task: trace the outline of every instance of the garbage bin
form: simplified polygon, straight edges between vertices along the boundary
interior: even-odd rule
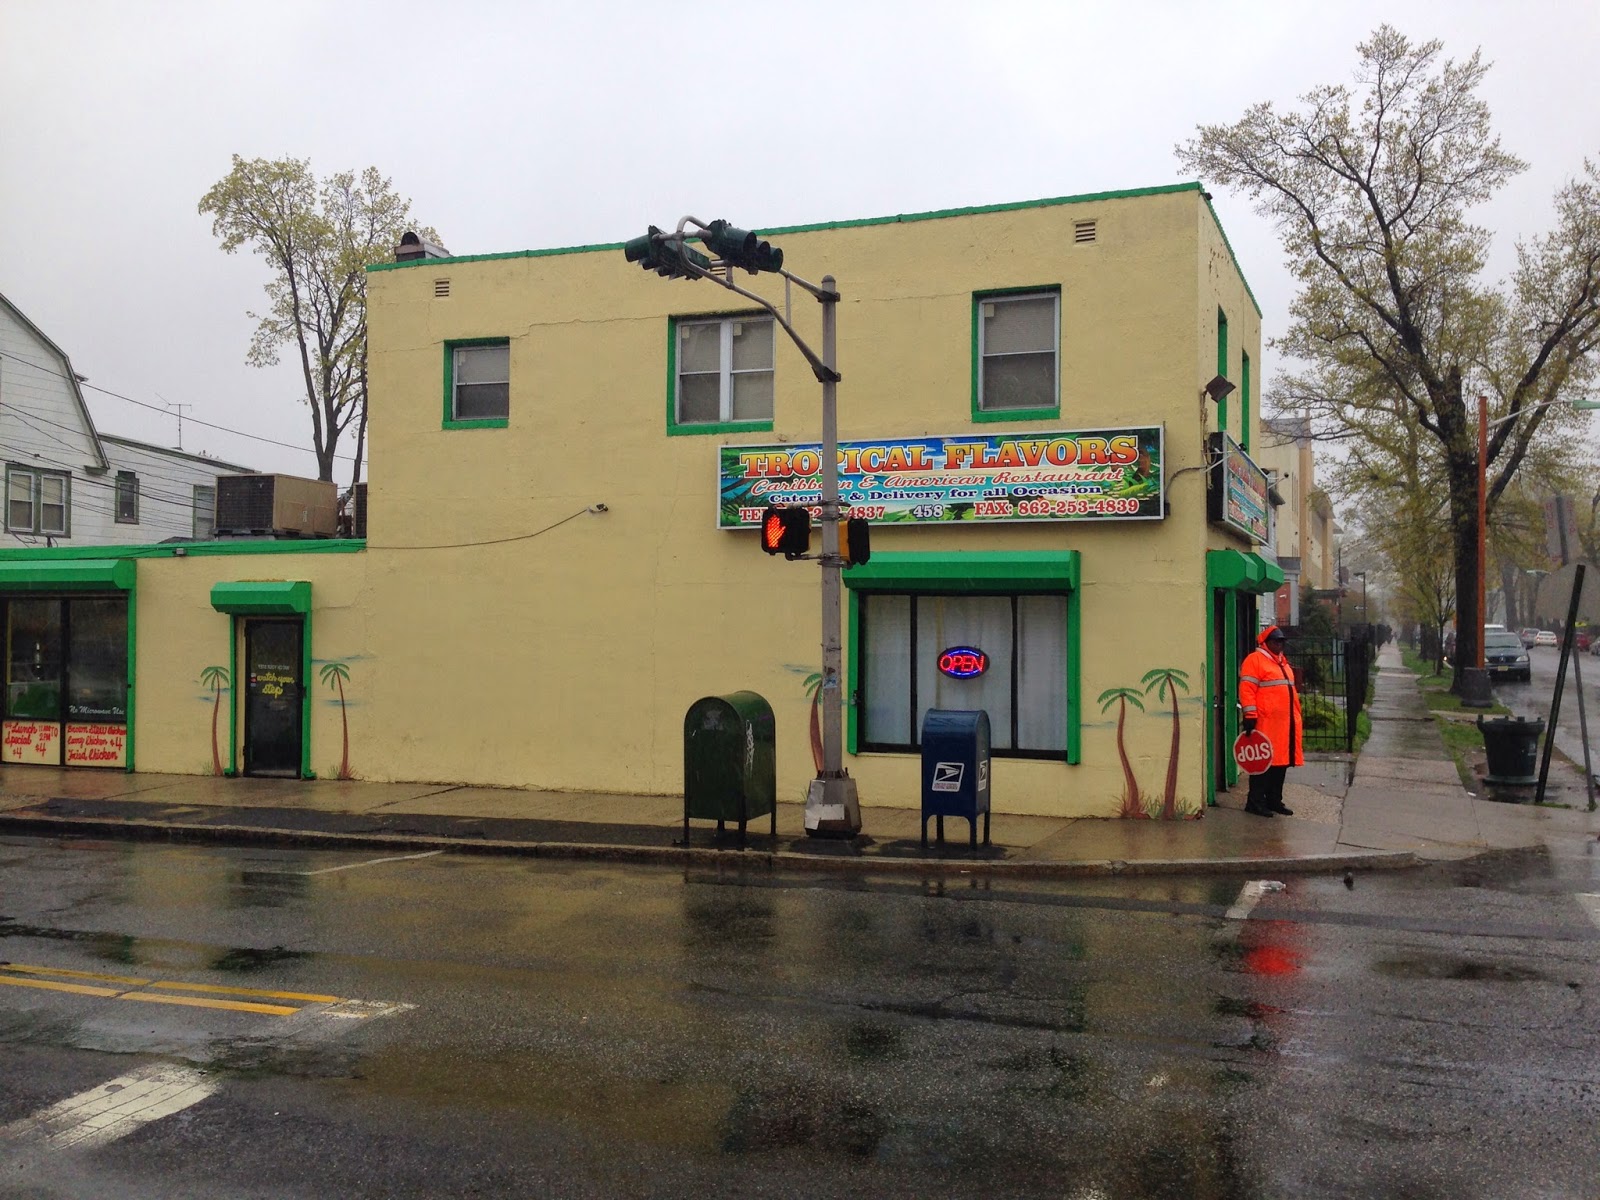
[[[944,817],[952,815],[969,819],[970,847],[977,848],[977,814],[984,815],[984,846],[990,845],[990,722],[985,710],[929,710],[925,714],[921,731],[922,765],[921,836],[924,850],[928,847],[927,821],[935,817],[938,844],[944,843]]]
[[[1487,721],[1480,715],[1475,723],[1484,737],[1487,763],[1486,782],[1495,784],[1528,785],[1537,783],[1537,765],[1539,741],[1544,728],[1543,719],[1496,718]]]
[[[771,814],[771,835],[776,836],[775,722],[771,705],[755,692],[739,691],[725,695],[702,698],[689,707],[684,722],[684,808],[682,844],[688,845],[690,819],[716,820],[718,834],[723,834],[726,822],[737,821],[741,848],[745,843],[747,823],[756,816]]]

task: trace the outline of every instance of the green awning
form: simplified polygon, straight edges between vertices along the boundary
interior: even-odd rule
[[[136,576],[136,563],[131,559],[74,559],[18,560],[0,562],[0,592],[32,592],[132,590]]]
[[[1262,577],[1259,589],[1260,593],[1274,592],[1284,584],[1286,577],[1281,568],[1274,562],[1267,560],[1256,554],[1249,555],[1260,565]]]
[[[1261,562],[1253,555],[1246,555],[1232,549],[1207,552],[1206,563],[1207,584],[1209,588],[1251,592],[1256,591],[1261,578]]]
[[[1077,550],[1021,551],[888,552],[874,553],[868,562],[842,571],[844,586],[854,591],[935,589],[952,592],[1013,592],[1024,593],[1076,591],[1080,576],[1080,556]]]
[[[240,581],[216,583],[211,590],[211,603],[214,610],[233,615],[291,615],[309,613],[311,602],[311,583],[306,581]]]

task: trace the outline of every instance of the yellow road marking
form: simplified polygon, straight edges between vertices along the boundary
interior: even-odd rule
[[[68,978],[91,979],[112,983],[136,986],[148,985],[151,981],[147,979],[117,976],[113,975],[15,963],[0,964],[0,970],[59,976]]]
[[[117,995],[117,999],[235,1011],[252,1012],[283,1016],[293,1015],[299,1012],[300,1008],[238,1001],[209,999],[200,997],[172,996],[143,992],[127,992]]]
[[[305,1001],[313,1003],[336,1003],[342,998],[334,996],[252,989],[215,985],[194,984],[177,982],[158,982],[149,984],[151,988],[215,993],[221,994]]]
[[[10,978],[0,975],[0,984],[103,997],[113,997],[119,994],[116,989],[97,987],[38,979]]]

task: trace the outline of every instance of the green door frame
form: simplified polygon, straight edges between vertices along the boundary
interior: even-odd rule
[[[1279,566],[1254,554],[1229,549],[1207,551],[1204,621],[1206,630],[1206,710],[1205,795],[1208,806],[1216,804],[1218,755],[1227,755],[1221,764],[1228,787],[1238,782],[1239,770],[1229,750],[1239,734],[1237,665],[1245,655],[1239,639],[1241,605],[1248,598],[1275,591],[1285,579]],[[1224,605],[1222,645],[1218,646],[1214,614],[1215,600],[1220,597]],[[1213,705],[1222,705],[1223,745],[1218,745]],[[1225,666],[1221,695],[1216,694],[1215,683],[1221,666]]]
[[[238,732],[241,718],[239,698],[238,672],[243,631],[241,619],[255,616],[300,617],[302,624],[302,726],[300,778],[309,780],[317,778],[311,768],[312,654],[311,584],[306,581],[243,581],[217,583],[211,591],[212,608],[229,616],[230,709],[228,762],[223,774],[231,778],[238,776]]]

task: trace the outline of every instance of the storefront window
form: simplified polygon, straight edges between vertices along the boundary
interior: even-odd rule
[[[862,595],[861,645],[858,719],[863,750],[916,751],[923,717],[930,708],[985,710],[989,714],[993,753],[1023,757],[1062,757],[1067,747],[1067,596],[1055,594],[1003,595],[951,595],[875,592]],[[951,672],[940,665],[947,652],[958,648],[979,652],[985,666],[979,673]]]
[[[7,717],[59,720],[62,665],[61,601],[53,599],[20,599],[11,601],[7,608]]]
[[[69,691],[67,717],[71,720],[120,723],[126,721],[127,672],[127,603],[119,598],[87,598],[69,600]]]

